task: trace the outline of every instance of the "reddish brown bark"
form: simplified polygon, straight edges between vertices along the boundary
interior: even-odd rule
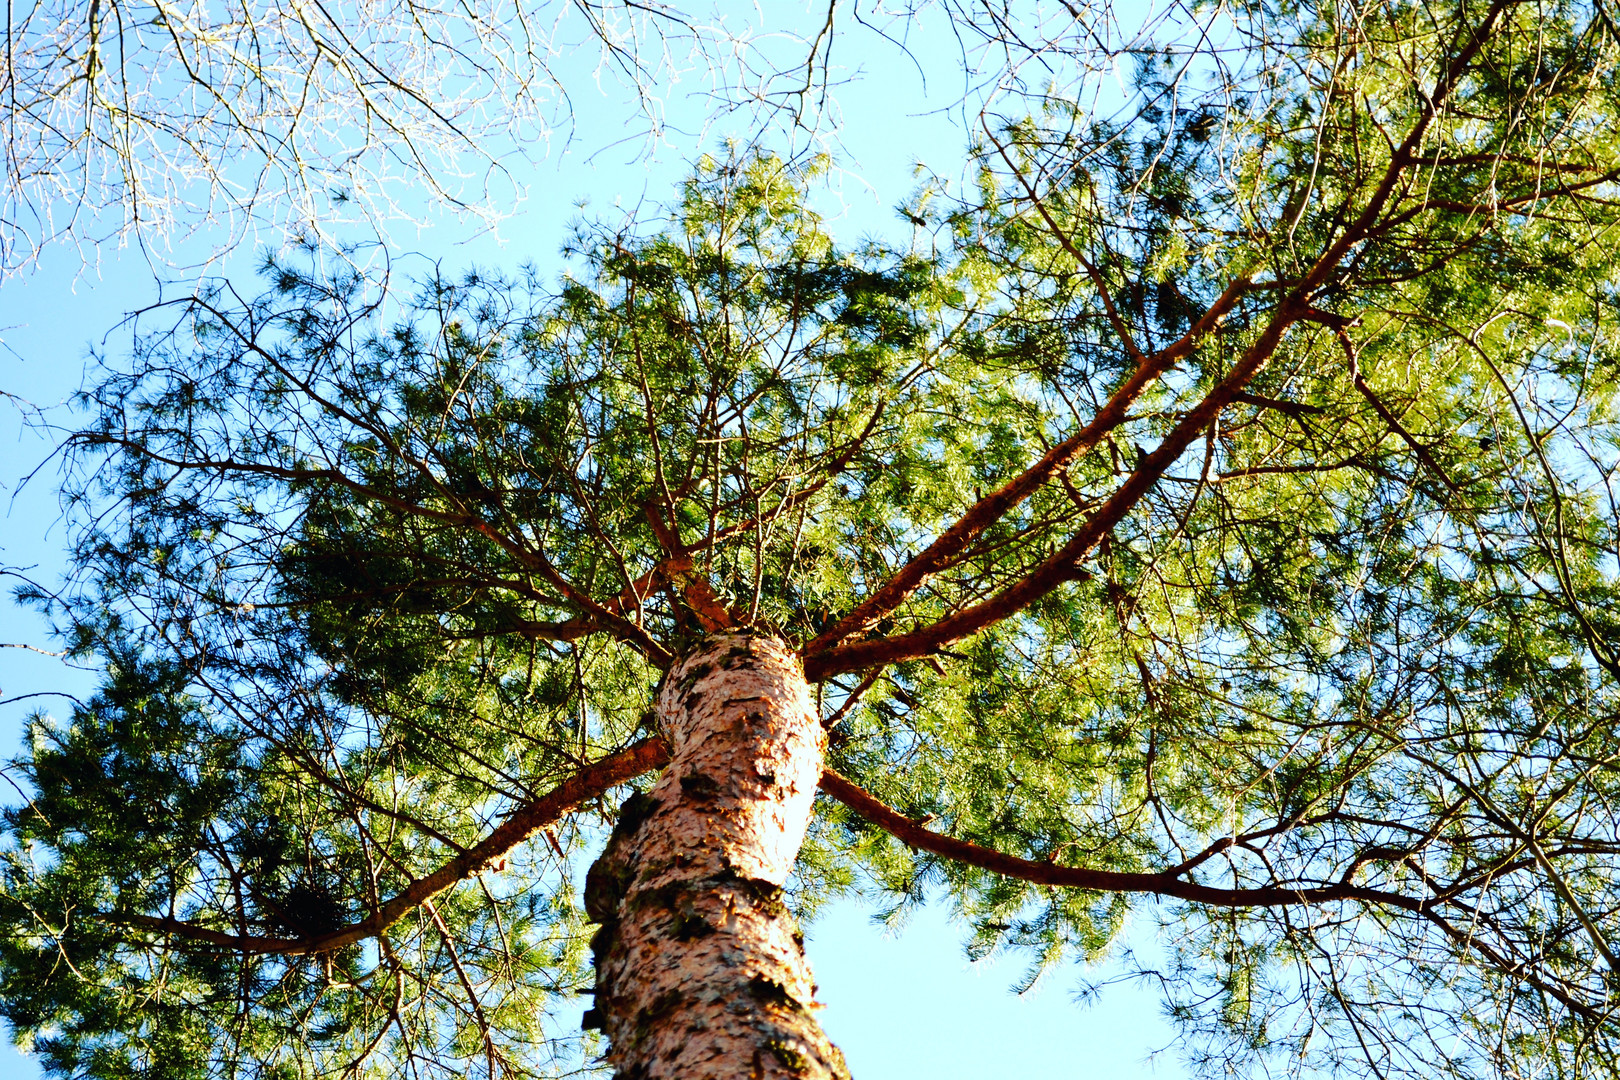
[[[972,635],[1020,611],[1064,583],[1089,576],[1079,564],[1161,479],[1164,473],[1271,358],[1287,329],[1306,315],[1304,303],[1290,298],[1280,305],[1267,326],[1221,382],[1177,423],[1158,448],[1144,457],[1136,471],[1075,532],[1063,546],[1019,580],[983,602],[964,608],[920,630],[892,636],[852,642],[805,656],[805,665],[809,678],[819,681],[840,673],[926,656],[937,649]]]
[[[1382,217],[1415,163],[1439,108],[1465,76],[1493,26],[1515,0],[1496,0],[1476,27],[1469,28],[1401,144],[1395,148],[1385,172],[1359,212],[1324,249],[1273,310],[1269,322],[1238,363],[1062,548],[1024,577],[992,597],[912,632],[889,637],[849,640],[895,609],[932,575],[948,567],[976,536],[1124,421],[1128,406],[1178,359],[1190,354],[1231,309],[1250,284],[1245,276],[1234,281],[1182,339],[1152,356],[1140,356],[1137,370],[1084,428],[1053,448],[1020,476],[980,501],[886,583],[802,649],[809,678],[818,682],[837,674],[922,657],[1011,616],[1064,583],[1087,576],[1077,565],[1163,475],[1167,468],[1267,363],[1289,327],[1302,320],[1324,321],[1341,329],[1349,320],[1315,311],[1312,299],[1355,247],[1376,235]],[[1056,239],[1068,245],[1061,229],[1048,218]]]
[[[1200,884],[1180,876],[1185,867],[1158,873],[1111,871],[1028,860],[935,832],[896,811],[831,769],[824,770],[820,788],[855,812],[911,847],[1014,878],[1042,885],[1077,888],[1113,893],[1141,893],[1175,897],[1220,907],[1268,907],[1321,904],[1349,901],[1384,905],[1422,914],[1440,898],[1425,900],[1356,885],[1348,876],[1335,884],[1294,888],[1281,886],[1228,889]],[[1204,857],[1213,856],[1230,846],[1230,840],[1211,845]]]
[[[298,955],[327,952],[376,935],[441,892],[488,867],[530,837],[587,800],[668,762],[668,748],[662,738],[651,738],[585,766],[544,795],[521,806],[483,840],[450,859],[433,872],[410,883],[366,919],[324,934],[298,938],[285,938],[228,933],[177,919],[133,914],[107,913],[96,917],[105,922],[126,925],[230,948],[244,953]]]
[[[1143,357],[1139,365],[1086,426],[1052,448],[1025,471],[979,501],[884,584],[801,650],[807,657],[825,652],[893,611],[932,576],[952,566],[977,537],[1126,421],[1130,407],[1163,375],[1193,351],[1201,339],[1216,328],[1238,303],[1248,283],[1246,278],[1234,282],[1180,339],[1150,357]]]
[[[713,634],[669,670],[657,708],[673,759],[649,794],[628,799],[613,837],[587,878],[586,908],[602,926],[593,942],[597,966],[596,1006],[587,1016],[609,1039],[607,1058],[619,1077],[640,1080],[749,1080],[848,1077],[842,1057],[814,1020],[813,983],[795,922],[780,898],[808,825],[826,743],[799,660],[780,640],[741,633]]]

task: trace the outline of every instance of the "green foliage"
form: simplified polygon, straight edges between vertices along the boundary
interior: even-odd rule
[[[1331,902],[1212,905],[1044,886],[916,852],[836,804],[822,807],[792,893],[805,910],[856,884],[906,906],[943,889],[970,920],[973,952],[1020,951],[1033,980],[1060,958],[1107,956],[1132,920],[1166,926],[1159,977],[1205,1071],[1437,1076],[1614,1075],[1610,944],[1620,926],[1616,881],[1617,402],[1615,36],[1601,9],[1567,6],[1322,8],[1241,5],[1188,38],[1139,48],[1128,108],[1108,120],[1055,93],[981,146],[975,190],[919,194],[936,231],[912,250],[836,247],[809,206],[816,178],[765,155],[701,161],[663,229],[641,234],[582,225],[561,285],[482,274],[423,282],[413,297],[276,263],[263,297],[197,297],[89,392],[69,490],[81,509],[74,587],[48,606],[78,649],[112,661],[106,690],[62,729],[40,723],[22,763],[35,797],[10,815],[1,1005],[65,1073],[245,1073],[562,1072],[582,1064],[570,1001],[584,953],[573,870],[602,836],[604,806],[588,803],[501,874],[464,882],[370,942],[301,957],[207,944],[153,924],[167,917],[232,936],[303,938],[357,921],[580,766],[645,736],[659,670],[700,628],[694,580],[721,606],[820,657],[833,767],[929,828],[1036,862],[1151,874],[1242,893],[1342,888]],[[1098,435],[853,637],[925,645],[846,671],[815,641],[980,503],[1101,416]],[[1165,349],[1164,374],[1112,413],[1108,403]],[[995,611],[973,634],[926,636],[979,604]],[[1098,537],[1054,571],[1051,560],[1094,526]]]

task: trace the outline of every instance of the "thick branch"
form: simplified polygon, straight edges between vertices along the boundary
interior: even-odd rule
[[[1287,329],[1306,315],[1307,307],[1295,297],[1280,303],[1270,323],[1221,382],[1175,426],[1156,450],[1142,459],[1138,468],[1060,549],[1018,581],[987,600],[954,613],[929,626],[904,634],[841,645],[805,657],[806,675],[814,682],[840,673],[926,656],[935,650],[976,633],[1020,611],[1064,583],[1090,576],[1077,565],[1135,506],[1169,468],[1270,359]]]
[[[1228,287],[1181,339],[1145,360],[1117,390],[1084,428],[1057,444],[1021,474],[977,502],[961,518],[896,573],[890,580],[802,649],[806,657],[828,650],[896,609],[931,576],[947,568],[982,533],[1127,420],[1129,407],[1178,361],[1191,354],[1200,340],[1218,326],[1245,293],[1248,279],[1240,279]]]
[[[92,446],[112,446],[180,470],[211,472],[220,475],[236,473],[292,482],[329,482],[364,499],[373,500],[400,513],[474,530],[527,568],[537,572],[589,618],[595,620],[603,630],[641,650],[653,663],[667,667],[671,655],[640,626],[603,606],[574,586],[543,554],[508,536],[471,512],[433,509],[351,478],[336,468],[304,468],[230,459],[184,459],[162,454],[134,439],[104,434],[78,437]]]
[[[1108,893],[1135,892],[1169,896],[1219,907],[1266,907],[1319,904],[1347,900],[1393,907],[1422,914],[1427,901],[1346,883],[1302,888],[1266,887],[1247,889],[1225,889],[1194,883],[1168,873],[1148,873],[1099,870],[1028,860],[930,831],[919,822],[909,819],[829,768],[824,770],[820,788],[865,819],[914,848],[1009,877],[1044,885],[1079,888]]]
[[[888,806],[829,767],[823,770],[819,785],[824,792],[912,848],[1034,884],[1116,893],[1131,892],[1168,896],[1219,907],[1269,907],[1355,901],[1426,914],[1449,894],[1421,899],[1355,885],[1348,879],[1329,885],[1296,888],[1276,887],[1225,889],[1189,881],[1179,876],[1202,858],[1159,873],[1108,871],[1024,859],[931,831]],[[668,763],[670,750],[662,737],[653,737],[585,767],[541,798],[524,806],[480,843],[407,887],[366,920],[318,937],[290,939],[224,933],[179,920],[139,915],[102,915],[101,920],[162,932],[247,953],[293,955],[324,952],[373,936],[441,891],[481,870],[582,801]],[[1204,854],[1209,857],[1231,845],[1218,842]]]
[[[1291,324],[1311,316],[1310,296],[1330,279],[1354,246],[1372,235],[1443,102],[1462,79],[1495,23],[1514,0],[1497,0],[1444,71],[1361,212],[1320,255],[1292,293],[1279,303],[1269,324],[1228,374],[1060,550],[1002,593],[913,632],[892,637],[840,644],[899,606],[932,574],[948,566],[973,538],[1053,476],[1066,463],[1124,420],[1128,402],[1198,343],[1247,289],[1247,277],[1236,280],[1181,341],[1152,357],[1152,368],[1139,368],[1085,429],[1058,445],[1022,475],[983,500],[872,595],[803,649],[807,677],[816,682],[835,674],[926,656],[936,649],[976,633],[1028,606],[1064,583],[1087,576],[1076,564],[1126,516],[1180,455],[1265,366]]]
[[[223,933],[180,920],[133,914],[109,914],[97,916],[100,920],[171,934],[248,953],[296,955],[326,952],[376,935],[437,894],[474,875],[580,803],[655,768],[661,768],[669,759],[669,749],[662,737],[653,737],[587,765],[540,798],[524,804],[481,842],[444,863],[437,870],[410,883],[365,920],[322,935],[293,939]]]
[[[698,571],[675,529],[664,522],[655,502],[649,500],[645,507],[645,515],[657,540],[668,556],[660,565],[664,578],[695,615],[704,631],[711,632],[738,625],[743,622],[720,601],[707,577]]]

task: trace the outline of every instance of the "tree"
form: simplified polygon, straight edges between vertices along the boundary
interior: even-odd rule
[[[523,163],[551,145],[575,143],[575,108],[601,89],[632,120],[617,138],[658,146],[672,105],[677,123],[695,123],[673,89],[684,75],[688,93],[704,98],[698,127],[745,108],[756,125],[778,112],[815,126],[818,44],[799,39],[791,11],[762,26],[759,11],[606,1],[547,4],[306,3],[299,0],[253,0],[210,7],[138,0],[24,4],[7,15],[0,87],[6,106],[0,204],[0,276],[24,271],[52,244],[72,245],[88,256],[113,243],[139,245],[162,266],[177,245],[195,260],[219,256],[243,243],[289,230],[331,242],[357,223],[386,235],[391,225],[445,209],[496,222],[509,212],[529,181]]]
[[[923,72],[907,43],[918,17],[932,7],[960,45],[964,102],[972,112],[984,89],[1052,44],[1054,18],[1037,10],[1022,14],[1016,38],[1005,16],[978,2],[825,4],[651,3],[581,0],[564,3],[309,3],[302,0],[251,0],[214,6],[176,5],[160,0],[60,0],[8,9],[0,68],[0,96],[6,104],[0,184],[0,278],[28,271],[51,246],[67,245],[94,262],[111,246],[136,245],[159,268],[178,256],[193,271],[248,242],[275,242],[284,232],[337,245],[433,219],[442,210],[497,226],[523,198],[533,162],[556,146],[584,154],[690,152],[671,131],[705,137],[711,127],[735,120],[746,137],[796,136],[802,149],[835,140],[840,121],[835,92],[861,74],[833,64],[833,36],[885,43]],[[951,59],[931,49],[926,75],[954,84]],[[1073,17],[1058,11],[1059,35]]]
[[[1108,950],[1131,913],[1175,927],[1159,977],[1203,1067],[1427,1076],[1614,1075],[1616,578],[1614,277],[1615,33],[1603,7],[1498,4],[1226,9],[1182,27],[1200,48],[1141,52],[1127,112],[1107,122],[1057,94],[987,130],[974,191],[923,190],[903,210],[921,224],[913,250],[837,249],[805,202],[807,178],[766,155],[705,160],[662,229],[581,228],[578,275],[549,291],[535,277],[429,280],[409,303],[364,281],[274,262],[258,298],[222,285],[179,306],[87,395],[67,490],[82,510],[73,583],[29,597],[54,612],[74,648],[109,661],[105,688],[64,726],[38,720],[23,761],[30,801],[10,813],[0,1003],[61,1073],[194,1075],[564,1072],[579,1065],[566,1009],[594,953],[594,1025],[622,1076],[834,1076],[843,1065],[818,1028],[794,920],[860,877],[906,905],[941,884],[971,922],[975,950],[1026,949],[1033,967]]]

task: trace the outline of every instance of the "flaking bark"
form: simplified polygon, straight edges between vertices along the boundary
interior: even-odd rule
[[[672,750],[672,762],[649,793],[628,799],[610,842],[586,879],[586,910],[602,925],[593,942],[597,967],[596,1007],[586,1015],[609,1039],[607,1059],[622,1080],[766,1080],[770,1078],[848,1078],[843,1059],[814,1019],[813,982],[798,929],[780,896],[807,829],[826,744],[798,658],[778,640],[731,633],[711,635],[671,668],[658,703],[658,717]]]

